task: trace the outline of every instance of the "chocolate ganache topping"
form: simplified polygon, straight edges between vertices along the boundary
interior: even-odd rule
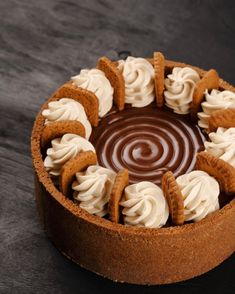
[[[151,105],[141,108],[133,108],[127,105],[124,111],[119,112],[114,106],[111,110],[100,122],[98,127],[93,128],[90,140],[95,147],[98,158],[99,164],[107,168],[112,169],[117,172],[121,169],[125,168],[129,169],[130,183],[136,183],[142,181],[150,181],[160,186],[162,175],[168,170],[172,171],[176,177],[185,173],[192,171],[195,165],[196,153],[204,149],[204,144],[205,138],[198,126],[191,122],[189,115],[181,115],[173,113],[171,110],[157,108],[153,102]]]

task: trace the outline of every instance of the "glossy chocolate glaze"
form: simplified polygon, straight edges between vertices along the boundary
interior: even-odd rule
[[[142,181],[151,181],[160,186],[162,176],[166,171],[171,170],[176,177],[192,170],[195,165],[196,153],[204,149],[204,145],[205,137],[200,130],[198,126],[192,123],[188,115],[178,115],[167,109],[160,109],[155,106],[155,103],[143,108],[133,108],[128,106],[121,112],[114,108],[103,118],[100,121],[99,126],[93,129],[90,140],[96,150],[98,158],[99,164],[115,171],[125,168],[129,169],[130,183],[134,183]]]

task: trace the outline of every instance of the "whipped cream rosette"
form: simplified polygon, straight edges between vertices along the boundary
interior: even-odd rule
[[[114,91],[111,85],[109,80],[105,76],[104,72],[98,69],[81,69],[80,74],[72,77],[73,84],[77,86],[90,91],[94,93],[97,97],[99,101],[99,116],[102,117],[110,110],[113,104],[113,93]]]
[[[228,90],[221,91],[219,90],[214,89],[209,93],[206,89],[205,96],[205,101],[201,103],[201,106],[203,111],[198,113],[198,119],[199,117],[198,125],[202,128],[208,129],[209,119],[212,113],[217,110],[230,108],[235,109],[235,93],[232,92]]]
[[[188,67],[174,67],[171,74],[168,74],[165,80],[165,85],[166,91],[164,91],[165,101],[166,106],[174,110],[175,113],[184,114],[189,113],[190,109],[190,104],[192,101],[193,96],[193,92],[197,82],[200,80],[199,74],[193,69]]]
[[[125,188],[124,199],[120,204],[123,208],[122,213],[124,216],[124,224],[132,226],[142,226],[152,228],[159,228],[165,225],[169,216],[169,208],[162,191],[158,186],[152,183],[147,181],[143,181],[136,184],[129,185]]]
[[[235,128],[231,128],[227,129],[225,128],[219,127],[216,132],[209,133],[209,137],[211,141],[207,141],[204,143],[206,151],[215,156],[227,162],[235,168]]]
[[[154,101],[155,94],[154,93],[154,71],[153,67],[146,59],[142,58],[137,58],[129,56],[126,60],[118,60],[118,68],[122,74],[124,78],[125,84],[125,103],[128,103],[132,105],[132,107],[143,107],[149,104]]]
[[[87,151],[90,150],[94,152],[95,152],[95,150],[92,144],[84,138],[78,135],[72,134],[66,134],[59,138],[53,139],[51,142],[52,147],[47,149],[47,155],[44,161],[44,165],[49,174],[54,176],[58,176],[60,175],[60,171],[62,167],[69,159],[73,158],[79,153],[83,151]]]
[[[73,195],[75,201],[79,203],[79,206],[88,212],[102,217],[106,215],[108,211],[108,203],[110,196],[111,191],[115,181],[116,173],[111,170],[97,165],[92,165],[94,166],[89,166],[85,172],[80,172],[76,173],[76,181],[74,181],[72,185],[72,189],[74,190]]]
[[[67,98],[61,98],[61,99],[57,101],[53,101],[48,103],[48,108],[43,110],[42,114],[45,118],[45,124],[49,124],[56,121],[72,120],[76,120],[81,122],[83,125],[85,129],[86,134],[86,138],[89,139],[92,129],[91,130],[91,125],[88,119],[83,106],[78,102],[73,99]]]
[[[184,175],[177,177],[176,181],[180,189],[183,198],[184,204],[184,211],[185,221],[192,221],[196,222],[201,220],[209,214],[219,209],[219,198],[220,191],[218,182],[212,177],[210,175],[203,171],[196,170]]]

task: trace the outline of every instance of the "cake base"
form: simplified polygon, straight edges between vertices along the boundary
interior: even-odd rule
[[[181,226],[156,229],[130,227],[113,223],[105,219],[87,213],[57,190],[44,167],[40,147],[40,141],[44,120],[41,114],[42,110],[47,107],[48,101],[42,108],[35,122],[32,134],[32,154],[35,171],[35,191],[38,209],[45,231],[57,248],[65,255],[83,267],[91,271],[115,281],[139,284],[146,284],[150,285],[171,283],[186,280],[202,274],[218,265],[235,252],[235,199],[231,196],[232,200],[221,209],[213,213],[199,222],[187,224]],[[233,88],[221,80],[220,84],[221,88]],[[169,62],[169,66],[180,66],[180,63]],[[201,74],[205,73],[200,69]]]

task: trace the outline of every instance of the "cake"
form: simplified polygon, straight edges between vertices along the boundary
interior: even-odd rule
[[[202,274],[218,265],[235,252],[235,89],[220,78],[215,70],[205,71],[197,67],[164,59],[163,53],[155,52],[153,58],[146,59],[129,56],[126,60],[111,61],[106,56],[99,59],[96,68],[83,70],[59,88],[43,105],[35,121],[32,133],[31,142],[33,165],[35,172],[35,194],[40,218],[48,236],[60,252],[84,268],[115,281],[151,285],[172,283],[189,279]]]

